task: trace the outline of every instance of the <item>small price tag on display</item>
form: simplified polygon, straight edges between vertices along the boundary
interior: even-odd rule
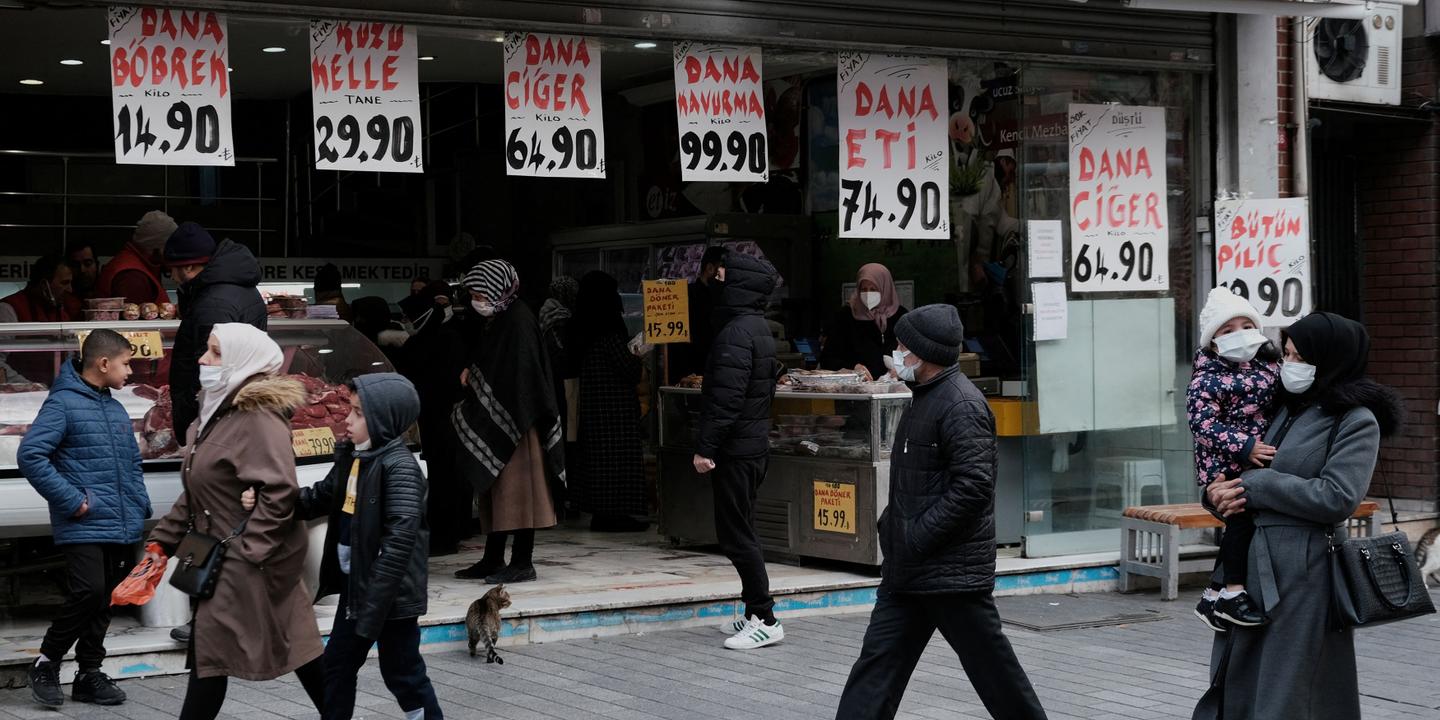
[[[684,181],[763,182],[768,180],[768,157],[762,73],[761,48],[678,42],[674,44],[674,71],[682,173]]]
[[[818,531],[856,535],[856,497],[854,484],[819,481],[813,481],[813,529]]]
[[[317,169],[334,170],[424,172],[421,153],[416,30],[411,26],[391,23],[318,20],[310,22],[311,74]]]
[[[1307,198],[1247,199],[1217,201],[1215,212],[1216,252],[1216,279],[1218,284],[1247,299],[1262,314],[1266,327],[1287,327],[1311,311],[1309,208]]]
[[[110,5],[108,11],[115,153],[118,164],[233,166],[235,159],[232,136],[228,57],[228,31],[225,15],[213,12]]]
[[[295,456],[299,458],[325,456],[334,455],[336,439],[331,429],[327,427],[292,429],[292,444]]]
[[[644,302],[645,341],[651,345],[690,342],[690,330],[687,282],[677,280],[649,280],[642,283]]]
[[[950,226],[948,194],[949,172],[949,145],[946,129],[947,67],[945,59],[841,51],[838,63],[839,132],[841,141],[840,196],[841,238],[948,239]]]
[[[601,83],[601,47],[587,37],[533,33],[507,33],[504,42],[504,95],[506,122],[505,154],[508,175],[551,177],[604,178],[606,169]]]
[[[161,335],[158,331],[128,331],[119,333],[130,343],[133,355],[132,360],[158,360],[163,358],[164,354]],[[78,344],[82,349],[85,341],[92,331],[83,330],[76,333]]]

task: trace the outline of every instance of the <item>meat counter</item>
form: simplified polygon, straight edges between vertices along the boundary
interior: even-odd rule
[[[911,394],[900,385],[878,392],[807,392],[781,387],[772,406],[771,450],[766,478],[759,489],[756,512],[758,531],[764,550],[777,556],[821,558],[878,567],[882,559],[878,541],[878,517],[887,505],[891,444],[901,416],[910,403]],[[692,465],[701,404],[699,389],[668,387],[661,389],[659,480],[661,534],[677,544],[711,544],[716,543],[710,477],[696,474]]]

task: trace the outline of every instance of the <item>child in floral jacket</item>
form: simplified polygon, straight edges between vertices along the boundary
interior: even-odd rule
[[[1219,479],[1233,479],[1248,468],[1268,466],[1276,450],[1263,442],[1275,405],[1280,353],[1260,331],[1261,317],[1248,301],[1223,288],[1212,289],[1200,314],[1201,348],[1194,359],[1194,370],[1187,394],[1187,410],[1194,443],[1198,485],[1203,487]],[[1198,617],[1218,633],[1227,630],[1222,620],[1241,626],[1263,625],[1266,619],[1245,591],[1249,546],[1256,530],[1251,513],[1241,513],[1227,518],[1217,562],[1225,584],[1211,584],[1195,609]]]

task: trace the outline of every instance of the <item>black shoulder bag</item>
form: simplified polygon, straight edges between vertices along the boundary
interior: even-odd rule
[[[193,506],[194,499],[188,488],[188,468],[182,468],[182,483],[187,501],[188,520],[186,533],[178,545],[175,555],[178,563],[169,581],[171,585],[195,599],[210,599],[214,594],[228,544],[240,536],[248,522],[248,516],[223,540],[196,530]]]

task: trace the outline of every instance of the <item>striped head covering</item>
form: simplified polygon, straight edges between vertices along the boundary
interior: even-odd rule
[[[464,286],[470,291],[484,294],[495,307],[497,313],[506,310],[514,302],[520,282],[517,272],[513,265],[503,260],[496,259],[481,262],[474,266],[463,279]]]

